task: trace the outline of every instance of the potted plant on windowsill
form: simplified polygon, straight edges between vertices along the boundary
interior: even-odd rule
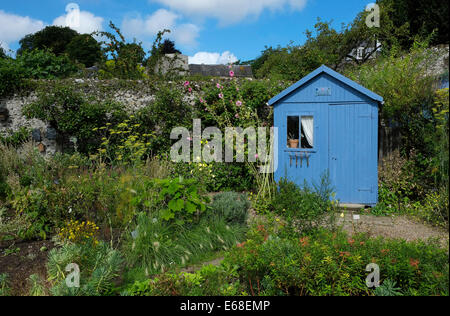
[[[289,134],[288,139],[288,147],[291,148],[299,148],[299,139],[295,139],[295,136],[293,134]]]

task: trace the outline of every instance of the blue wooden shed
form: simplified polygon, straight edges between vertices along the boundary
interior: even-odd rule
[[[269,105],[274,106],[274,126],[278,128],[278,167],[275,173],[276,182],[285,177],[301,186],[306,182],[311,185],[320,182],[321,176],[328,172],[337,198],[342,204],[360,204],[370,206],[377,204],[378,194],[378,110],[383,101],[383,98],[327,67],[322,66],[269,101]]]

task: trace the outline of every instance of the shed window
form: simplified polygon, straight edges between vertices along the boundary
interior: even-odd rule
[[[287,129],[288,143],[288,147],[293,148],[298,148],[298,144],[300,139],[300,117],[298,116],[288,116],[287,119]],[[297,145],[295,147],[295,141],[297,141]]]
[[[301,142],[301,148],[306,149],[310,149],[314,148],[314,117],[312,116],[303,116],[301,122],[301,135],[302,133]]]

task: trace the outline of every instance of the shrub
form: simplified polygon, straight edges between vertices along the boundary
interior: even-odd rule
[[[31,133],[29,129],[24,127],[20,127],[18,131],[14,132],[12,132],[8,135],[0,135],[0,143],[2,143],[8,146],[12,146],[16,148],[22,145],[26,142],[30,140],[30,135]]]
[[[11,96],[20,91],[28,87],[29,85],[25,78],[26,78],[25,74],[22,68],[18,66],[16,62],[12,59],[6,58],[4,59],[0,59],[0,98],[5,98]]]
[[[71,242],[75,243],[82,244],[93,242],[94,245],[98,244],[98,241],[95,236],[97,235],[99,228],[95,223],[89,221],[85,222],[80,222],[72,220],[67,223],[67,225],[60,230],[58,236],[62,242]]]
[[[49,50],[34,50],[32,51],[25,51],[16,59],[16,64],[21,70],[26,78],[39,79],[48,79],[65,78],[76,72],[78,68],[72,63],[66,55],[57,56]]]
[[[101,142],[97,137],[96,129],[102,128],[106,123],[117,124],[125,120],[126,114],[122,106],[119,104],[107,101],[102,102],[94,100],[89,100],[82,94],[69,85],[59,84],[52,90],[38,92],[38,100],[24,107],[23,111],[27,118],[37,118],[47,122],[59,132],[64,140],[71,136],[76,137],[79,151],[83,153],[92,153],[97,150]]]
[[[49,279],[52,283],[51,294],[55,296],[90,296],[111,295],[115,287],[115,282],[122,268],[123,261],[119,252],[110,248],[109,246],[102,242],[97,245],[92,244],[65,244],[60,248],[55,248],[50,251],[47,268]],[[67,276],[66,267],[73,263],[77,264],[80,269],[80,288],[68,288],[65,280]]]
[[[215,220],[203,219],[198,223],[189,225],[181,226],[164,221],[158,214],[148,214],[142,213],[137,216],[135,229],[132,233],[128,235],[125,243],[124,252],[130,267],[144,270],[147,276],[151,274],[160,273],[178,266],[183,266],[216,251],[221,251],[229,249],[243,238],[245,230],[243,226],[230,226],[222,220]]]
[[[86,67],[93,67],[96,63],[101,61],[102,57],[101,46],[91,35],[87,34],[83,34],[75,37],[69,43],[66,48],[66,52],[71,60],[82,64]]]
[[[126,289],[122,294],[125,296],[235,296],[240,294],[240,285],[236,278],[236,274],[229,267],[208,265],[204,267],[195,273],[163,274],[151,280],[137,281]]]
[[[253,231],[248,240],[231,251],[226,257],[225,264],[236,266],[241,282],[251,294],[260,295],[345,296],[375,295],[374,291],[367,288],[365,281],[368,274],[365,269],[369,263],[379,264],[382,282],[388,279],[395,283],[404,295],[448,295],[449,283],[448,277],[449,269],[447,249],[442,249],[439,244],[431,242],[406,242],[402,240],[372,239],[365,235],[357,235],[350,238],[343,232],[332,232],[321,230],[312,235],[299,238],[281,238],[275,235],[270,235],[262,226],[257,231]]]
[[[0,275],[0,297],[3,296],[9,296],[11,291],[8,279],[8,275],[4,273],[3,273],[1,274]]]
[[[275,196],[272,202],[272,206],[277,214],[282,216],[288,221],[288,225],[304,233],[312,230],[328,222],[332,225],[337,206],[336,201],[331,201],[332,196],[328,176],[323,176],[320,185],[312,189],[305,183],[303,188],[298,187],[296,184],[285,179],[280,180]]]
[[[180,177],[173,179],[156,180],[161,188],[160,195],[160,201],[164,204],[161,213],[162,218],[166,221],[174,220],[177,224],[182,225],[186,222],[192,222],[195,218],[199,216],[199,213],[205,212],[207,208],[206,203],[210,202],[209,198],[200,194],[200,185],[194,180],[187,180]]]
[[[241,225],[246,223],[248,216],[248,210],[250,206],[250,203],[246,195],[233,192],[225,192],[215,196],[211,205],[212,212],[214,213],[214,216],[218,216],[224,219],[227,223],[232,224],[236,224]]]

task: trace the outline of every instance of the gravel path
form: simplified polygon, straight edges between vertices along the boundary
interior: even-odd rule
[[[350,234],[363,232],[368,234],[373,237],[377,237],[380,236],[388,238],[403,239],[407,241],[424,240],[431,238],[435,238],[440,239],[443,244],[449,243],[449,234],[447,230],[420,223],[405,216],[380,217],[369,215],[359,215],[359,219],[353,217],[358,213],[346,212],[344,218],[339,218],[338,223],[340,225]]]

